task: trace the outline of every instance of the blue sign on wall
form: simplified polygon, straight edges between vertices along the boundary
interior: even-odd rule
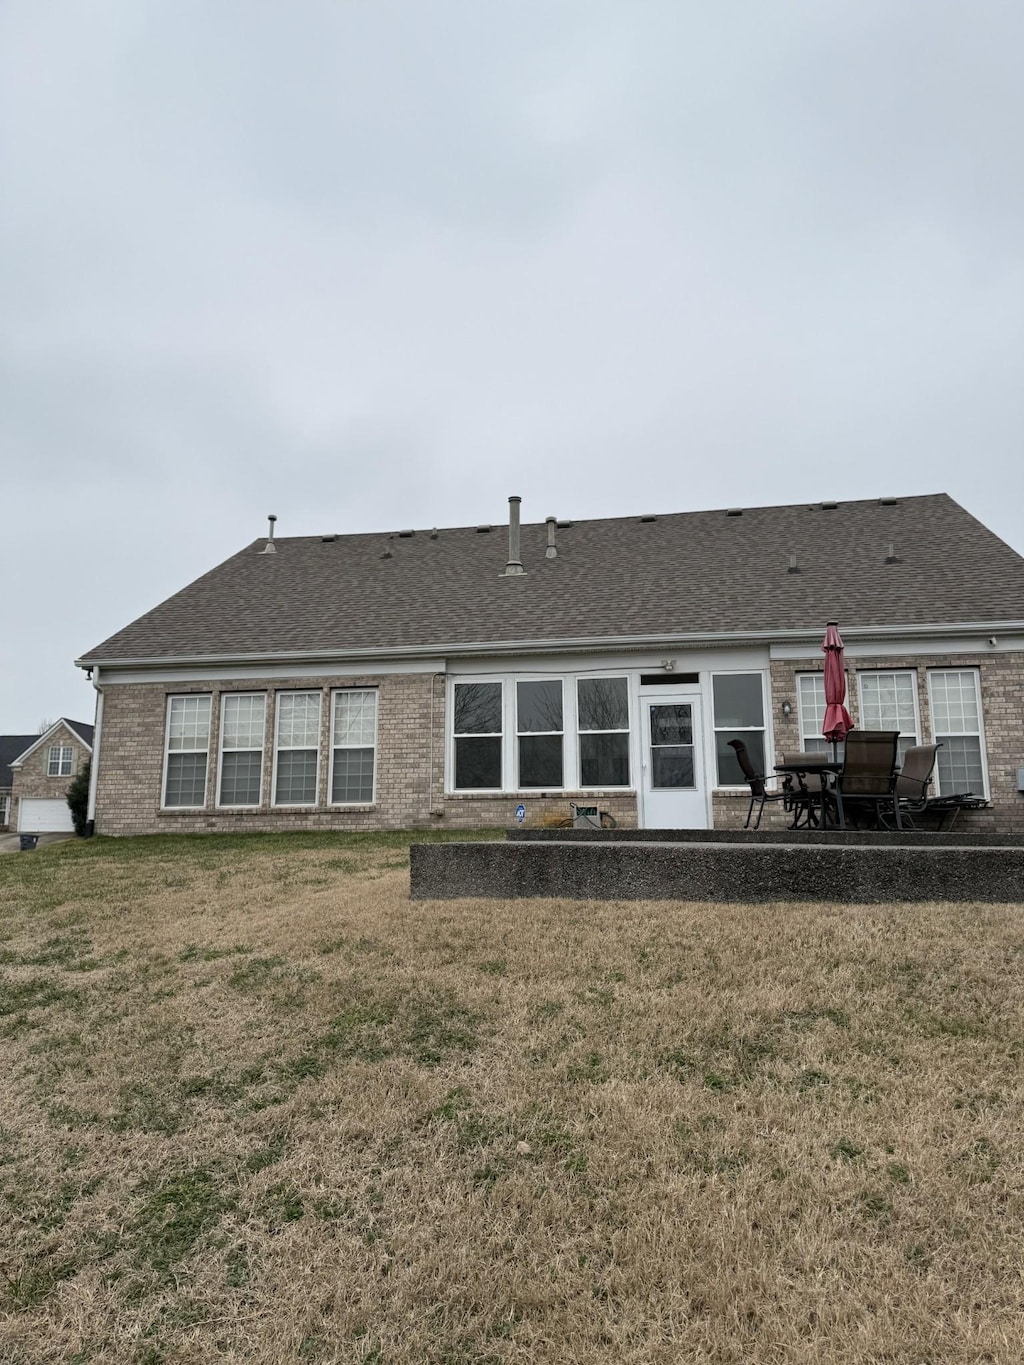
[[[520,804],[516,807],[515,814],[516,822],[521,824],[524,822],[526,815],[526,809],[524,804]]]

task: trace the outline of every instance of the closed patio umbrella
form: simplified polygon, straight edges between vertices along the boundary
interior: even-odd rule
[[[854,724],[845,705],[846,685],[843,642],[836,622],[828,622],[822,648],[825,655],[824,674],[824,693],[826,706],[822,727],[822,735],[833,743],[833,760],[836,756],[838,743],[843,741]]]

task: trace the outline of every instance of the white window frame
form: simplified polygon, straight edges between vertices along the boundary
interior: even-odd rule
[[[575,733],[575,688],[567,688],[566,683],[575,676],[570,673],[544,674],[516,674],[512,676],[511,700],[513,724],[512,732],[515,792],[534,795],[548,791],[559,792],[576,790],[566,784],[565,779],[570,756],[567,752],[567,733]],[[562,706],[562,729],[557,731],[520,731],[518,711],[518,684],[533,682],[558,683],[561,688]],[[522,787],[520,769],[520,738],[558,735],[562,743],[562,783],[555,785]]]
[[[375,687],[334,688],[330,694],[329,742],[330,749],[328,780],[328,804],[334,808],[362,808],[375,805],[377,801],[379,721],[380,704],[379,689]],[[349,801],[333,801],[335,755],[338,749],[364,749],[369,746],[362,744],[337,744],[335,737],[335,700],[339,695],[370,695],[374,696],[374,728],[372,748],[373,762],[372,790],[369,800]]]
[[[899,761],[902,762],[902,754],[907,748],[919,745],[922,741],[922,734],[918,688],[918,675],[915,669],[899,668],[857,670],[858,701],[860,728],[867,729],[892,729],[887,725],[865,724],[865,707],[863,683],[866,678],[907,677],[911,680],[911,690],[913,702],[915,728],[912,742],[909,746],[903,742],[907,737],[907,733],[901,730],[899,744],[901,752]]]
[[[74,751],[71,745],[56,744],[49,746],[47,761],[47,776],[52,777],[58,777],[71,776],[74,758]]]
[[[216,806],[221,809],[258,809],[263,803],[263,779],[265,772],[267,697],[265,692],[240,692],[228,691],[221,694],[216,795]],[[225,750],[225,719],[228,701],[242,698],[258,698],[263,700],[263,716],[261,742],[259,747],[260,761],[260,780],[259,795],[256,802],[239,803],[222,801],[223,763],[225,753],[256,752],[255,749],[238,750],[234,749]]]
[[[166,695],[165,707],[164,769],[161,790],[161,809],[176,811],[185,810],[201,810],[206,808],[210,781],[210,728],[212,724],[212,693],[181,693]],[[171,752],[175,754],[194,753],[204,753],[206,757],[206,767],[202,802],[194,805],[176,804],[170,807],[167,803],[167,789],[170,765],[169,760]],[[204,748],[170,750],[170,740],[171,718],[174,702],[193,698],[205,698],[209,704],[206,745]]]
[[[710,671],[708,687],[709,708],[711,715],[711,771],[714,780],[711,788],[716,791],[750,790],[747,782],[728,784],[720,783],[718,779],[718,733],[745,734],[761,734],[763,743],[765,768],[772,762],[769,746],[770,737],[769,726],[769,703],[766,674],[763,669],[746,668],[742,669],[718,669]],[[761,683],[762,726],[717,726],[715,713],[714,678],[728,676],[756,676]]]
[[[321,744],[323,725],[323,693],[321,689],[284,689],[275,693],[274,704],[273,759],[271,794],[271,804],[273,808],[296,810],[318,808],[320,803]],[[312,802],[281,802],[277,800],[278,758],[282,748],[279,738],[282,697],[316,696],[318,700],[317,723],[317,736],[315,748],[316,760],[315,766],[316,780],[314,796]],[[310,745],[292,746],[284,746],[284,752],[306,751]]]
[[[821,731],[826,707],[824,692],[824,670],[796,672],[797,715],[799,744],[802,752],[820,753],[831,755],[832,742],[825,739]],[[813,680],[815,694],[820,693],[821,707],[820,718],[817,713],[817,694],[815,698],[814,715],[810,714],[804,699],[805,690],[802,684],[805,679]],[[846,704],[849,711],[852,696],[849,673],[846,669]],[[844,751],[844,742],[840,741],[837,746],[837,753],[841,756]],[[808,744],[816,746],[809,749]]]
[[[508,751],[509,730],[507,709],[510,677],[515,675],[469,675],[452,677],[448,691],[445,726],[446,731],[448,762],[448,778],[445,789],[453,795],[475,795],[496,797],[509,794],[511,789],[507,780],[510,769],[510,755]],[[455,687],[459,685],[469,685],[482,683],[495,684],[500,686],[502,728],[500,732],[475,733],[465,736],[457,736],[454,728],[455,720]],[[456,768],[456,737],[500,738],[501,781],[498,787],[478,788],[459,788],[455,786]]]
[[[941,744],[945,738],[977,738],[979,742],[983,792],[978,794],[990,800],[990,791],[985,730],[983,701],[979,668],[950,666],[926,669],[931,729],[933,742]],[[937,730],[936,725],[933,680],[938,674],[962,674],[973,675],[978,711],[978,732],[948,730],[943,733]],[[947,793],[942,792],[938,761],[936,761],[934,776],[936,794],[941,796]]]
[[[11,801],[11,792],[5,791],[0,794],[0,825],[5,825],[9,824]]]
[[[630,779],[633,775],[633,731],[634,711],[630,676],[624,672],[610,672],[599,674],[582,673],[566,676],[565,681],[572,680],[573,686],[568,689],[572,699],[575,745],[575,774],[579,780],[576,790],[583,792],[596,792],[603,791],[628,792],[634,789],[632,780],[623,785],[611,784],[587,786],[582,781],[582,746],[580,739],[583,734],[627,734],[627,767]],[[627,724],[625,729],[595,730],[585,730],[580,727],[579,688],[580,682],[622,680],[626,684]],[[566,732],[563,728],[563,778],[567,759]],[[566,691],[563,687],[563,727],[566,723]]]

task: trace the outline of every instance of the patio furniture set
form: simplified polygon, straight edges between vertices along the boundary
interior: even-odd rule
[[[940,744],[916,745],[906,750],[901,765],[898,760],[899,731],[862,731],[851,729],[845,735],[845,751],[842,758],[815,751],[783,755],[783,761],[775,766],[775,780],[757,771],[742,740],[729,741],[752,793],[744,828],[749,828],[757,807],[754,829],[759,828],[765,805],[781,802],[783,810],[792,815],[790,829],[825,829],[870,828],[888,830],[915,829],[914,816],[933,812],[941,817],[941,828],[950,828],[961,810],[986,807],[986,799],[971,792],[942,796],[928,796]]]

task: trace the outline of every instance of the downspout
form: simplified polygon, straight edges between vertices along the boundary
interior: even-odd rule
[[[104,693],[98,682],[100,668],[96,667],[93,685],[97,694],[92,755],[90,767],[90,776],[87,811],[86,836],[90,837],[95,831],[95,817],[100,749],[104,701]]]

